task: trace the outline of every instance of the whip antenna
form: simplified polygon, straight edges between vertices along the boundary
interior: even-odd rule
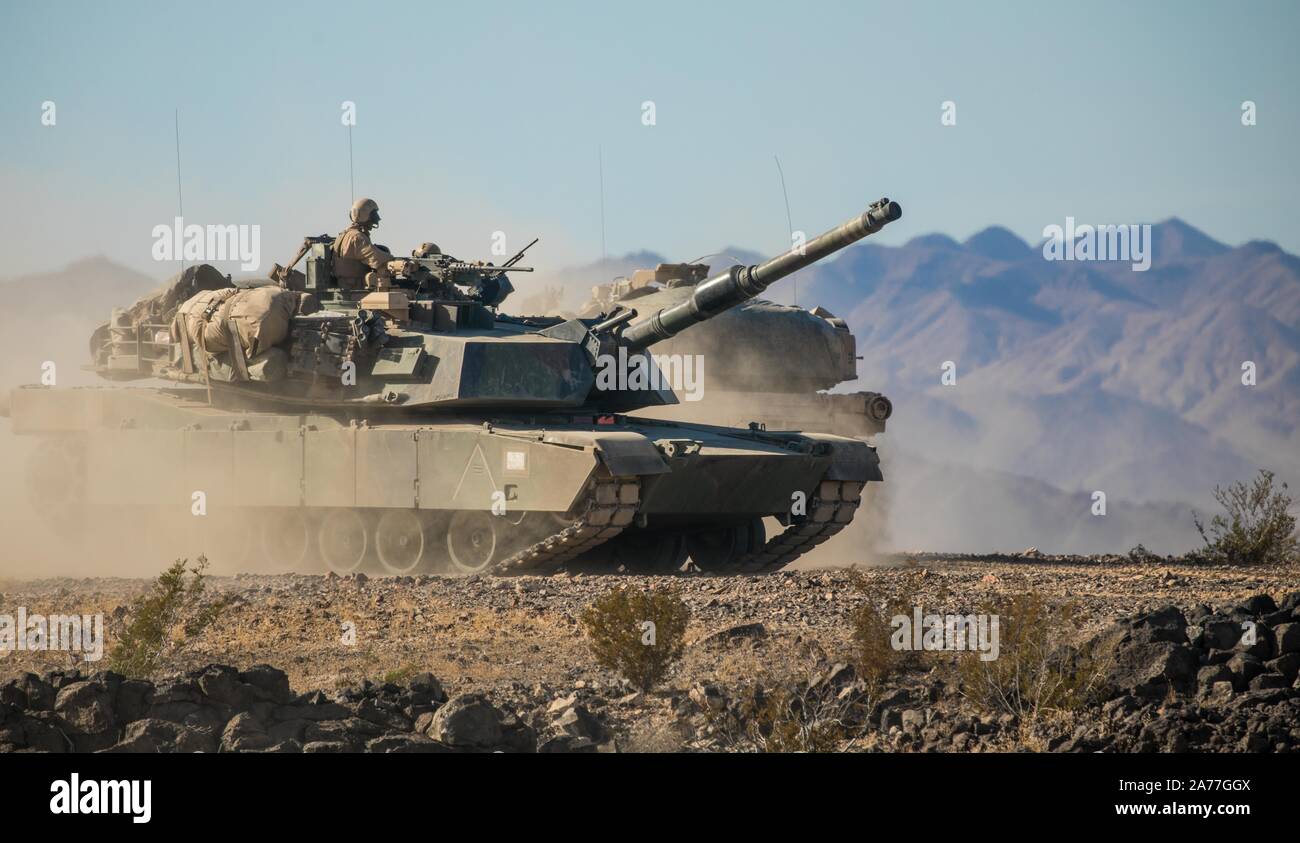
[[[782,168],[778,156],[774,155],[774,159],[777,167],[782,189],[787,218],[788,232],[791,244],[793,244],[793,227],[788,198],[788,194]],[[794,304],[797,308],[797,277],[792,278],[792,290],[794,298]]]
[[[178,200],[178,216],[183,219],[183,207],[182,176],[180,146],[179,125],[179,110],[177,107],[174,112],[175,144]],[[183,256],[183,247],[180,251],[182,266],[182,272],[186,268]],[[173,244],[174,247],[178,244]]]
[[[606,239],[605,216],[605,205],[603,175],[603,149],[598,146],[598,165],[600,200],[601,228],[601,246],[602,262],[606,261]]]

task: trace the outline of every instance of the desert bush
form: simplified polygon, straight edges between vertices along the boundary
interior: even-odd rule
[[[205,591],[204,573],[208,564],[206,557],[200,556],[192,568],[186,559],[178,559],[158,577],[148,592],[135,600],[128,609],[126,627],[110,653],[110,669],[128,676],[146,678],[155,673],[164,654],[183,645],[187,640],[196,636],[217,619],[227,604],[227,600],[210,598]]]
[[[399,667],[388,671],[383,674],[380,679],[380,684],[403,685],[409,681],[415,675],[420,672],[419,667],[413,663],[407,663]]]
[[[793,753],[838,751],[852,747],[854,741],[867,733],[866,710],[860,693],[844,693],[822,680],[820,672],[810,665],[811,671],[804,680],[774,680],[765,676],[747,684],[731,699],[724,697],[719,705],[701,705],[702,713],[715,748],[733,752]]]
[[[1151,564],[1161,562],[1163,558],[1148,549],[1143,544],[1139,543],[1132,548],[1127,554],[1128,561],[1134,564]]]
[[[686,629],[691,612],[675,589],[640,590],[629,587],[619,587],[598,598],[585,610],[580,619],[594,657],[601,666],[615,671],[639,689],[648,690],[658,684],[683,653]]]
[[[814,689],[804,684],[796,687],[778,687],[760,696],[746,720],[746,735],[753,748],[763,752],[787,753],[836,751],[849,732],[848,703],[820,689]]]
[[[683,751],[683,738],[680,730],[670,723],[646,719],[639,721],[632,726],[627,739],[626,752],[637,754],[653,754],[676,753]]]
[[[1296,534],[1296,518],[1289,513],[1292,502],[1286,482],[1275,490],[1273,473],[1262,469],[1252,484],[1238,482],[1225,489],[1216,486],[1213,496],[1226,512],[1214,516],[1208,524],[1203,524],[1198,516],[1194,516],[1195,526],[1206,544],[1201,553],[1208,561],[1216,564],[1247,565],[1286,563],[1300,559],[1300,546]]]
[[[850,614],[851,638],[853,645],[852,656],[857,677],[865,683],[868,694],[873,697],[882,690],[886,681],[917,663],[921,655],[912,651],[894,649],[891,642],[894,630],[891,621],[897,615],[911,616],[915,596],[920,590],[920,571],[907,571],[898,575],[899,594],[887,595],[877,582],[856,572],[852,582],[854,587],[865,599]],[[946,593],[940,588],[939,601],[946,599]]]
[[[882,611],[876,603],[869,600],[854,610],[851,616],[853,651],[857,674],[867,686],[873,696],[879,692],[886,680],[903,669],[908,652],[893,649],[890,642],[892,630],[889,620],[893,615],[906,612],[901,606],[891,607]]]
[[[1102,686],[1107,665],[1087,645],[1077,646],[1070,642],[1078,630],[1077,607],[1068,603],[1053,607],[1037,592],[1028,592],[991,602],[981,610],[999,618],[998,657],[985,662],[978,653],[963,653],[957,665],[962,694],[979,707],[987,711],[1012,714],[1023,721],[1034,721],[1050,713],[1070,711],[1096,701]]]

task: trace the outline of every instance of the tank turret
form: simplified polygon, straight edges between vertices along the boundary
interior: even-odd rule
[[[588,317],[618,314],[636,346],[638,331],[653,338],[655,357],[694,358],[708,372],[699,378],[708,383],[684,402],[642,406],[637,411],[656,418],[686,419],[732,425],[756,422],[772,429],[818,429],[847,436],[870,437],[883,432],[893,409],[890,400],[876,391],[829,391],[857,378],[857,343],[846,322],[820,307],[806,309],[757,298],[753,289],[777,276],[766,269],[781,267],[782,278],[789,266],[770,261],[759,268],[734,267],[705,283],[710,268],[701,264],[664,263],[597,287],[580,313]],[[801,256],[811,261],[810,249],[821,256],[841,247],[834,244],[870,233],[902,213],[896,204],[883,199],[862,216],[809,245]],[[717,283],[734,293],[724,310],[705,315],[702,303],[718,296],[702,289],[706,283]],[[745,277],[758,278],[737,304],[735,293]],[[714,317],[717,321],[709,326],[691,327]],[[655,336],[657,318],[665,329]],[[675,312],[683,315],[679,321],[671,321]]]
[[[379,404],[402,412],[502,408],[541,410],[591,408],[619,412],[677,403],[670,391],[659,389],[607,389],[598,384],[597,364],[612,357],[623,360],[696,324],[749,301],[778,280],[869,235],[902,215],[898,204],[883,198],[853,219],[798,248],[753,267],[736,266],[694,287],[688,300],[642,317],[628,310],[607,321],[506,318],[484,302],[477,287],[461,295],[460,275],[493,279],[527,267],[472,264],[441,255],[392,261],[393,269],[409,273],[393,289],[369,292],[320,288],[321,295],[282,288],[283,295],[259,295],[255,290],[209,289],[179,306],[176,315],[149,312],[151,319],[133,332],[128,315],[120,314],[95,362],[104,375],[120,379],[152,377],[203,385],[271,405],[330,407]],[[279,313],[288,323],[272,332],[287,342],[252,347],[229,338],[256,336]],[[264,298],[251,315],[245,299]]]
[[[709,324],[687,328],[653,346],[654,355],[698,360],[707,386],[683,403],[641,408],[638,412],[651,417],[733,425],[757,422],[773,430],[817,429],[852,437],[871,437],[884,432],[893,406],[880,392],[847,389],[843,386],[858,379],[857,341],[846,321],[821,307],[806,308],[753,297],[717,315]],[[594,287],[590,299],[579,308],[578,315],[587,319],[620,314],[625,323],[637,320],[632,314],[655,314],[689,302],[700,284],[710,277],[709,267],[702,263],[662,263]]]

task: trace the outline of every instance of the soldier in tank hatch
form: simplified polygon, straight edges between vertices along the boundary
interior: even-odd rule
[[[351,224],[333,242],[333,273],[342,289],[385,289],[392,284],[392,276],[387,264],[394,257],[385,247],[374,245],[369,234],[381,222],[377,202],[369,198],[360,198],[354,203],[350,212]]]

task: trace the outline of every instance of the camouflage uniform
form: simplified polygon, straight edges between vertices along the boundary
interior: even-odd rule
[[[349,289],[385,287],[389,285],[392,277],[387,265],[394,256],[384,248],[371,243],[370,231],[379,220],[378,208],[373,200],[363,198],[354,203],[351,215],[353,223],[338,235],[333,244],[333,273],[341,288]]]

